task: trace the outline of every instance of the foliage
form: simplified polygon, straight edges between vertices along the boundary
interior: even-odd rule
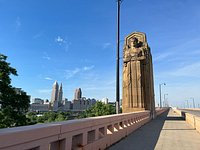
[[[10,76],[12,75],[17,76],[17,70],[9,65],[11,64],[7,62],[7,56],[0,54],[0,128],[12,127],[25,125],[29,125],[39,123],[47,123],[51,122],[62,121],[77,118],[75,117],[81,118],[98,116],[114,114],[115,113],[115,109],[112,105],[101,103],[103,102],[97,101],[95,105],[91,107],[82,113],[72,113],[74,114],[67,112],[46,112],[40,115],[39,115],[35,112],[29,112],[27,113],[29,106],[30,101],[29,96],[27,96],[25,92],[17,93],[14,88],[11,84],[11,80]]]
[[[28,96],[24,93],[17,94],[14,88],[14,87],[11,86],[11,80],[10,75],[12,75],[17,76],[17,72],[16,69],[12,68],[8,62],[5,60],[7,60],[7,56],[0,54],[0,128],[3,128],[17,126],[25,125],[27,124],[27,120],[25,114],[28,110],[30,101]]]
[[[106,115],[115,114],[115,107],[109,104],[105,104],[100,101],[97,101],[96,104],[91,107],[85,111],[83,112],[49,112],[45,112],[41,114],[37,114],[36,112],[29,112],[27,113],[27,117],[29,120],[29,124],[43,123],[56,122],[61,121],[65,121],[71,119],[81,118],[92,117]]]
[[[46,112],[42,114],[38,114],[35,112],[29,112],[27,113],[27,117],[29,120],[29,124],[43,123],[56,122],[60,121],[64,121],[68,120],[68,118],[70,114],[71,113],[65,112]]]
[[[97,116],[101,116],[106,115],[115,114],[115,107],[109,104],[104,104],[103,102],[99,101],[97,101],[96,104],[91,107],[81,114],[79,118],[93,117]]]

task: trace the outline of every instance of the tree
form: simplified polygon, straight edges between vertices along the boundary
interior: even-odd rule
[[[17,72],[15,68],[12,68],[8,62],[5,60],[7,60],[7,56],[0,54],[0,128],[11,127],[25,125],[27,124],[27,119],[25,115],[25,114],[28,110],[30,101],[29,96],[27,96],[25,92],[16,93],[18,92],[16,92],[14,87],[13,86],[12,88],[10,75],[12,75],[17,76]]]
[[[38,119],[37,114],[36,112],[28,112],[26,115],[26,116],[28,119],[28,124],[31,125],[32,125],[37,123],[37,117]]]
[[[53,122],[64,121],[68,120],[68,116],[66,116],[70,113],[58,112],[47,112],[43,113],[40,117],[39,115],[38,118],[37,116],[33,114],[29,114],[29,117],[30,119],[33,118],[33,115],[36,116],[37,118],[37,123],[46,123]]]
[[[107,104],[102,103],[104,102],[98,101],[97,100],[96,104],[91,107],[84,112],[80,115],[80,118],[90,117],[101,116],[106,115],[115,114],[115,107],[111,105]]]

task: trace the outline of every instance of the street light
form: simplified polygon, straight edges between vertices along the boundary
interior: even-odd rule
[[[193,100],[193,108],[195,108],[195,104],[194,97],[189,98]]]
[[[166,96],[169,94],[164,94],[164,98],[165,106],[166,108],[167,101],[166,100]],[[164,104],[163,103],[163,105],[164,105]]]
[[[162,99],[161,94],[162,90],[161,92],[161,87],[162,85],[166,85],[166,83],[162,83],[160,84],[159,85],[160,97],[160,108],[162,108]]]
[[[187,108],[189,108],[189,104],[188,100],[186,100],[187,104]]]
[[[120,55],[119,48],[120,50],[119,46],[120,47],[119,43],[120,45],[120,7],[122,0],[117,0],[117,39],[116,43],[117,41],[117,45],[116,54],[117,54],[116,59],[116,113],[118,114],[120,109],[119,106],[120,96],[120,92],[119,77],[119,60],[120,62],[119,53]]]

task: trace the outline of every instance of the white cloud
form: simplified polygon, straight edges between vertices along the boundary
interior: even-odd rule
[[[112,44],[108,42],[103,44],[103,49],[109,48],[108,47]]]
[[[61,45],[62,44],[67,42],[63,39],[65,38],[63,38],[59,36],[55,38],[55,42],[56,42]]]
[[[41,37],[41,35],[42,37],[44,33],[42,32],[40,32],[36,34],[33,36],[33,39],[36,39]]]
[[[90,66],[87,66],[83,67],[84,72],[85,71],[92,70],[94,67],[94,65]]]
[[[68,52],[69,48],[71,44],[71,42],[67,41],[67,40],[60,36],[58,36],[55,38],[55,42],[59,44],[60,46],[63,45],[64,47],[65,52]]]
[[[45,77],[45,80],[53,80],[53,79],[49,77]]]
[[[170,74],[174,76],[179,76],[194,77],[200,77],[200,68],[199,70],[200,66],[200,62],[196,62],[198,63],[193,63],[185,66],[176,70],[176,71],[171,72]]]
[[[165,52],[167,53],[163,53],[159,54],[153,58],[153,62],[154,60],[155,62],[158,61],[162,61],[168,57],[174,54],[171,52]]]
[[[19,29],[21,26],[22,25],[20,17],[17,17],[16,22],[15,20],[16,28],[17,29]]]
[[[41,58],[49,60],[52,59],[48,56],[47,52],[43,52],[44,56]]]
[[[114,79],[109,81],[105,84],[108,86],[114,86],[115,87],[116,82],[115,77],[112,78]]]
[[[82,73],[88,71],[92,70],[94,67],[94,65],[90,65],[92,66],[85,66],[81,68],[76,68],[72,70],[65,70],[65,78],[68,79],[73,77],[78,74],[82,72]],[[85,76],[87,76],[86,74]],[[90,77],[90,74],[89,75]]]
[[[71,42],[67,42],[66,40],[65,45],[65,52],[69,52],[68,51],[71,44]]]
[[[50,60],[51,58],[47,56],[43,56],[42,58],[45,59]]]
[[[72,70],[65,70],[65,78],[67,79],[71,78],[80,72],[82,70],[80,68],[76,68]]]
[[[164,52],[159,54],[159,53],[154,55],[154,54],[152,55],[156,57],[153,57],[153,59],[154,62],[163,61],[167,62],[165,61],[171,62],[173,61],[177,63],[181,63],[187,61],[193,61],[193,58],[200,54],[200,48],[199,44],[200,42],[200,38],[189,39],[189,41],[187,37],[184,42],[175,46],[169,48],[165,50],[164,51]]]

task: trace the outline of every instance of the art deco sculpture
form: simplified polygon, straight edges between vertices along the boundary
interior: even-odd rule
[[[140,32],[134,32],[125,38],[125,41],[123,53],[123,89],[122,108],[123,112],[131,112],[136,111],[149,110],[153,113],[154,113],[155,107],[154,96],[153,75],[152,58],[149,46],[148,46],[145,33]]]

